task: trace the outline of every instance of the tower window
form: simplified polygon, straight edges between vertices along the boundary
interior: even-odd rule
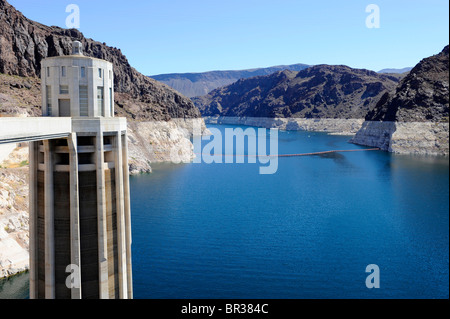
[[[88,116],[88,87],[86,86],[79,86],[79,100],[80,112],[80,116]]]
[[[46,98],[47,110],[47,114],[48,116],[52,116],[52,101],[51,90],[51,86],[46,86]]]
[[[50,67],[47,67],[47,77],[50,77]]]
[[[97,98],[98,108],[100,109],[101,115],[101,116],[105,116],[104,99],[104,88],[102,87],[97,87]]]
[[[60,85],[60,94],[69,94],[69,89],[68,85]]]
[[[67,67],[63,66],[61,68],[61,73],[62,77],[65,77],[66,75],[66,68]]]
[[[114,115],[113,99],[113,95],[112,88],[109,88],[110,105],[110,116],[113,117]]]
[[[86,76],[86,68],[85,67],[81,67],[81,78],[85,78]]]
[[[98,70],[99,78],[102,78],[102,70],[100,67]]]

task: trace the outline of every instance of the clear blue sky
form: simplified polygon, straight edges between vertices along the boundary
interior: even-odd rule
[[[449,41],[449,4],[448,0],[283,0],[138,0],[131,1],[100,0],[7,0],[29,18],[44,24],[65,27],[67,5],[73,3],[80,7],[81,19],[80,29],[86,37],[120,48],[127,57],[131,65],[143,74],[150,75],[169,73],[200,72],[214,70],[244,69],[294,63],[319,64],[344,64],[352,67],[379,70],[385,68],[401,68],[417,64],[421,59],[440,52]],[[365,22],[369,13],[365,12],[366,6],[373,3],[380,7],[380,29],[367,29]]]

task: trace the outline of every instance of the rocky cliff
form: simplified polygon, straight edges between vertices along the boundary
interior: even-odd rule
[[[28,247],[29,242],[28,227],[29,216],[28,213],[28,147],[21,147],[15,149],[5,160],[0,162],[0,279],[28,269],[29,262]]]
[[[225,87],[217,89],[205,96],[192,99],[204,116],[250,117],[280,118],[341,119],[361,119],[374,107],[376,102],[384,93],[393,89],[398,84],[398,77],[362,69],[355,69],[345,66],[317,65],[298,72],[285,70],[271,75],[240,80],[235,83]]]
[[[420,61],[400,83],[393,92],[384,94],[378,102],[373,110],[367,114],[365,124],[351,141],[357,144],[380,147],[385,150],[398,153],[408,153],[442,155],[448,155],[449,147],[449,49],[447,45],[440,53]]]
[[[449,106],[449,48],[447,45],[440,53],[431,57],[424,59],[415,66],[391,94],[387,93],[383,97],[377,104],[374,110],[366,116],[366,121],[386,121],[409,122],[448,122]]]

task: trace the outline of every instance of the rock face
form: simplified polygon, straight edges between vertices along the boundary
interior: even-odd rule
[[[431,155],[447,156],[449,153],[449,123],[421,122],[404,122],[382,121],[365,121],[360,129],[352,139],[351,142],[356,144],[374,147],[387,151],[400,154]]]
[[[385,94],[375,107],[375,109],[366,116],[366,121],[385,121],[408,122],[448,122],[449,110],[449,48],[447,45],[440,53],[431,57],[424,59],[416,65],[397,87],[393,94]]]
[[[57,27],[49,27],[30,20],[25,17],[5,0],[0,0],[0,73],[25,77],[40,77],[40,62],[47,57],[71,54],[71,44],[75,40],[82,42],[84,55],[103,59],[113,63],[114,69],[114,85],[117,93],[115,97],[116,105],[116,114],[139,120],[169,120],[173,118],[200,118],[200,113],[190,100],[169,87],[143,75],[130,66],[126,58],[119,49],[108,46],[104,43],[85,38],[82,33],[75,29],[68,30]]]
[[[221,71],[214,71],[199,73],[188,73],[166,74],[151,76],[151,78],[166,84],[188,97],[193,97],[206,95],[213,90],[233,83],[240,79],[244,79],[257,76],[267,75],[284,70],[299,71],[305,69],[310,66],[303,64],[296,64],[292,65],[274,66],[273,67],[243,70]]]
[[[352,140],[353,143],[378,147],[385,150],[397,153],[407,153],[437,155],[448,155],[449,150],[449,48],[447,45],[440,53],[420,61],[401,82],[393,93],[387,93],[383,95],[373,110],[367,114],[366,120],[361,129]]]
[[[0,166],[0,279],[27,270],[29,265],[29,261],[28,246],[29,242],[28,227],[28,168],[24,166],[27,161],[28,157],[27,147],[22,147],[14,150]],[[23,163],[21,165],[15,163]]]
[[[210,134],[203,119],[173,119],[170,121],[158,121],[132,122],[128,124],[129,152],[130,174],[137,174],[143,172],[151,172],[150,163],[159,162],[173,162],[171,163],[191,162],[194,158],[192,139],[194,135],[194,128],[196,124],[200,131],[201,135],[206,135]]]
[[[345,66],[317,65],[298,72],[294,72],[286,70],[267,76],[262,76],[238,81],[228,86],[214,90],[208,95],[192,99],[204,116],[251,117],[279,118],[340,119],[362,119],[384,93],[393,89],[398,83],[398,77],[362,69],[355,69]]]
[[[39,78],[31,77],[27,77],[11,76],[3,74],[0,74],[0,116],[41,116],[41,82]]]

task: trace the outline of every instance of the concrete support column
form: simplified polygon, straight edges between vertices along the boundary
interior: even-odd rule
[[[78,276],[74,276],[74,280],[78,281],[73,283],[73,287],[71,290],[71,299],[82,299],[81,284],[81,258],[80,235],[79,197],[78,176],[78,164],[77,141],[77,134],[72,132],[68,139],[68,143],[70,160],[70,228],[71,250],[71,264],[78,266]]]
[[[126,250],[125,218],[124,197],[124,188],[122,148],[121,132],[119,130],[114,137],[115,176],[116,194],[117,231],[118,259],[119,292],[119,299],[128,299],[127,277]]]
[[[128,143],[127,132],[126,130],[122,136],[121,134],[122,144],[122,158],[123,184],[124,204],[125,226],[126,255],[127,265],[127,270],[128,298],[133,300],[132,269],[132,263],[131,246],[132,242],[131,227],[131,218],[130,195],[129,173],[128,154]]]
[[[44,140],[44,153],[45,175],[44,179],[45,183],[45,225],[44,229],[45,233],[45,299],[55,299],[55,256],[54,233],[54,192],[53,171],[54,167],[53,150],[53,142],[50,140]]]
[[[96,135],[96,161],[97,183],[97,196],[98,242],[99,273],[99,299],[109,299],[108,270],[107,247],[107,234],[106,211],[105,175],[104,168],[104,155],[103,132],[99,131]]]
[[[38,299],[38,282],[37,271],[38,267],[37,246],[38,239],[37,238],[38,233],[37,230],[38,221],[37,214],[37,178],[39,146],[37,142],[29,142],[29,161],[30,165],[29,170],[29,226],[29,252],[30,262],[29,260],[30,299]]]

